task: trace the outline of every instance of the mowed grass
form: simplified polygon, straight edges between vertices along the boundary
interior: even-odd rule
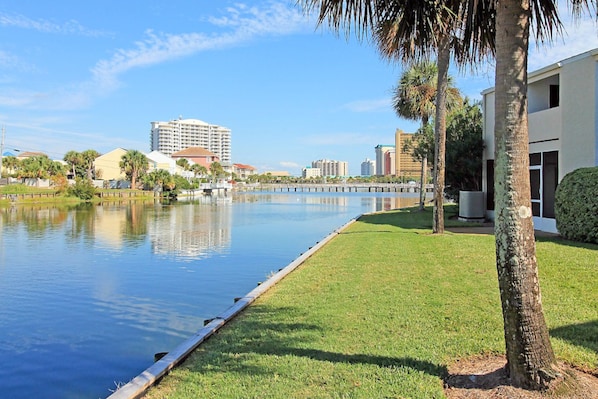
[[[504,352],[502,321],[495,264],[494,236],[488,235],[446,233],[441,236],[431,235],[431,211],[422,212],[397,211],[365,216],[338,236],[195,351],[182,365],[176,368],[148,393],[149,398],[443,398],[443,382],[449,364],[459,359],[483,354]],[[558,239],[542,238],[537,243],[543,301],[554,347],[559,359],[594,373],[598,372],[598,246],[576,244]],[[448,216],[457,210],[453,207],[447,207]]]

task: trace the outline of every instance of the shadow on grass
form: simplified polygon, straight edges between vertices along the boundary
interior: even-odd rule
[[[206,342],[187,361],[186,368],[193,372],[215,371],[228,372],[250,375],[268,375],[273,371],[268,367],[277,367],[276,362],[264,367],[257,366],[255,361],[242,361],[257,356],[265,356],[261,362],[267,364],[269,358],[276,359],[287,356],[341,364],[362,364],[394,369],[401,368],[410,369],[443,379],[448,373],[446,367],[427,360],[413,358],[408,356],[387,356],[374,354],[352,353],[321,349],[317,346],[335,347],[334,338],[328,338],[327,329],[321,325],[291,321],[299,319],[304,320],[308,316],[291,307],[267,307],[256,306],[249,309],[245,313]],[[334,332],[340,337],[346,334],[361,334],[348,332],[344,333]],[[280,314],[284,314],[284,321],[280,321]],[[362,336],[368,332],[364,330],[360,338],[368,338]],[[313,373],[317,373],[317,366],[315,366]]]
[[[556,328],[550,330],[550,335],[567,341],[574,345],[587,348],[598,353],[598,320],[588,322],[569,325]]]
[[[422,211],[417,207],[406,208],[383,212],[363,215],[359,219],[359,221],[370,224],[379,225],[384,225],[396,227],[403,229],[408,229],[431,230],[433,221],[433,207],[428,206]],[[454,227],[471,227],[476,226],[471,223],[463,222],[458,220],[458,207],[454,204],[448,204],[444,206],[444,212],[445,228]]]
[[[545,236],[539,235],[536,237],[536,241],[541,242],[553,242],[558,244],[576,248],[581,248],[594,250],[598,250],[598,244],[585,243],[569,240],[561,236],[557,235],[549,235]]]

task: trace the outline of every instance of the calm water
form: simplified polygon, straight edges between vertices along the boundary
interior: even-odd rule
[[[0,352],[2,356],[0,371],[0,396],[8,398],[99,398],[108,396],[117,384],[127,382],[151,364],[155,353],[169,351],[204,325],[203,321],[220,313],[233,304],[233,298],[245,295],[269,274],[284,267],[324,237],[357,215],[372,211],[409,206],[417,201],[417,194],[378,193],[261,193],[209,198],[167,205],[151,203],[114,204],[99,206],[82,206],[70,209],[41,205],[0,210]]]

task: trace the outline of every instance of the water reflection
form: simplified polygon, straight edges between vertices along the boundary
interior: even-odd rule
[[[169,350],[203,326],[203,320],[215,316],[230,306],[234,298],[246,294],[271,272],[285,266],[320,239],[359,214],[409,206],[417,202],[417,196],[401,197],[394,194],[332,193],[252,193],[223,197],[204,197],[172,204],[149,202],[130,202],[60,207],[45,205],[18,206],[0,209],[0,350],[3,354],[3,366],[0,370],[0,392],[11,398],[43,397],[48,398],[79,397],[94,398],[107,396],[115,381],[127,381],[151,364],[154,353]]]
[[[161,255],[168,254],[188,260],[201,259],[213,253],[226,253],[231,243],[232,209],[232,201],[209,202],[210,206],[194,206],[203,202],[195,201],[178,206],[166,207],[156,210],[148,222],[148,233],[153,253]]]

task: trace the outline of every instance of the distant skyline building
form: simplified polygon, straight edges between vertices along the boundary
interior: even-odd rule
[[[376,174],[376,166],[375,161],[371,160],[367,157],[361,164],[361,176],[375,176]]]
[[[390,169],[390,167],[386,153],[392,150],[393,154],[395,151],[395,145],[380,145],[375,146],[376,164],[376,174],[379,176],[384,176],[387,171],[391,170],[390,174],[394,173],[394,169]]]
[[[348,176],[348,162],[344,161],[329,160],[323,159],[322,160],[312,161],[312,168],[320,168],[322,176],[333,177],[341,177]]]
[[[414,160],[413,155],[413,151],[404,151],[405,145],[410,143],[413,139],[414,135],[403,132],[401,129],[396,129],[395,136],[395,144],[396,150],[395,159],[395,176],[405,178],[412,178],[419,177],[421,173],[421,162]]]
[[[384,154],[384,176],[390,176],[395,175],[396,152],[396,148],[392,148],[387,150]]]
[[[155,122],[151,122],[151,131],[150,138],[152,151],[158,151],[169,156],[172,154],[190,147],[201,147],[217,155],[220,163],[224,166],[231,166],[231,130],[221,126],[213,125],[197,119],[184,119],[180,118],[166,122],[161,121]]]
[[[302,177],[305,178],[311,178],[323,176],[322,175],[321,169],[308,166],[302,169]]]

